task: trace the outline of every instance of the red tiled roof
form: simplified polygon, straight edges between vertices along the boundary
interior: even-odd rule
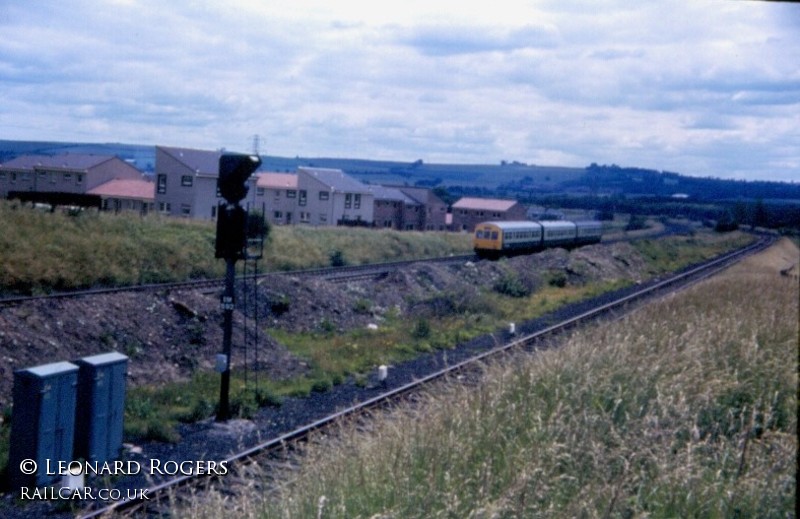
[[[88,194],[99,195],[103,197],[125,198],[154,201],[155,197],[155,183],[144,180],[118,179],[113,179],[88,191]]]
[[[494,211],[507,211],[517,204],[517,201],[513,200],[486,199],[478,198],[470,198],[466,197],[460,199],[451,206],[455,209],[472,209]]]
[[[298,178],[296,174],[286,173],[262,173],[257,175],[257,187],[284,189],[297,189],[298,185]]]

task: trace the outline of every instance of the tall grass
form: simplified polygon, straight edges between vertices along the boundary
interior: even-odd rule
[[[47,212],[18,206],[12,202],[0,202],[0,219],[4,227],[0,239],[0,290],[32,293],[88,287],[100,285],[124,285],[206,277],[220,277],[224,267],[214,257],[214,237],[212,224],[152,216],[144,218],[129,214],[118,215],[85,211],[79,213]]]
[[[215,227],[214,222],[202,222],[150,215],[145,217],[129,213],[116,214],[87,211],[73,213],[58,211],[52,213],[21,206],[14,202],[0,201],[0,220],[4,228],[0,236],[0,292],[35,293],[101,286],[114,286],[220,277],[224,274],[224,262],[214,257]],[[328,266],[332,252],[338,252],[347,263],[356,264],[380,261],[429,257],[470,252],[471,246],[469,235],[449,233],[397,232],[384,230],[287,226],[273,228],[265,248],[264,260],[261,265],[264,270],[280,270]]]
[[[622,321],[577,331],[559,348],[487,368],[478,387],[440,386],[412,410],[398,410],[367,433],[346,425],[335,440],[309,446],[298,470],[284,476],[290,483],[266,499],[252,493],[236,501],[208,496],[178,516],[188,517],[280,517],[405,518],[410,517],[497,518],[542,517],[789,517],[794,513],[797,414],[798,285],[775,274],[755,276],[751,269],[714,279],[673,298],[640,310]]]

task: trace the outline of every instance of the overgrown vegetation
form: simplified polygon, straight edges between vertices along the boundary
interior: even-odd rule
[[[487,367],[480,384],[437,386],[426,399],[375,423],[369,432],[345,424],[336,441],[311,442],[286,480],[293,482],[267,497],[254,488],[232,504],[229,496],[214,498],[207,493],[190,508],[176,513],[178,517],[295,517],[499,517],[790,517],[795,513],[795,466],[797,451],[797,371],[798,303],[796,283],[752,264],[642,310],[621,321],[576,331],[561,348],[515,358],[507,364]]]
[[[88,210],[72,214],[60,212],[51,213],[20,206],[15,202],[0,201],[0,221],[4,222],[0,238],[0,292],[36,293],[96,286],[128,285],[222,276],[223,264],[214,258],[214,230],[211,224],[186,220],[106,214]]]
[[[205,278],[218,278],[224,276],[224,263],[214,257],[215,225],[211,222],[200,222],[152,215],[144,217],[133,214],[100,213],[89,210],[71,213],[59,211],[53,213],[21,206],[17,202],[0,201],[0,219],[3,223],[3,231],[0,235],[0,293],[42,293],[100,286],[119,286]],[[281,270],[320,267],[332,264],[359,264],[379,261],[430,257],[445,254],[461,254],[471,252],[470,236],[454,233],[396,232],[349,228],[315,228],[292,226],[270,228],[269,240],[261,266],[265,270]],[[259,226],[250,220],[251,227]]]
[[[191,423],[215,415],[219,397],[219,375],[215,373],[197,373],[190,382],[174,383],[159,387],[138,387],[129,389],[126,400],[125,421],[125,436],[128,441],[152,440],[174,442],[180,439],[176,429],[178,423]],[[243,378],[234,374],[231,380],[230,406],[231,416],[249,419],[261,407],[281,404],[282,399],[275,384],[265,380],[261,380],[257,389],[253,380],[246,384]]]
[[[312,370],[307,376],[286,381],[269,381],[265,387],[273,405],[286,396],[305,396],[314,391],[324,391],[350,377],[358,377],[378,365],[396,363],[433,350],[453,348],[460,343],[507,326],[508,322],[521,322],[538,317],[561,306],[625,286],[630,280],[586,284],[577,286],[567,284],[567,277],[562,270],[545,273],[543,286],[533,290],[532,280],[506,267],[492,291],[482,292],[467,289],[439,292],[413,303],[414,315],[401,316],[389,311],[378,330],[360,329],[339,333],[331,322],[323,321],[316,332],[290,333],[272,328],[269,332],[272,337],[308,363]],[[128,400],[142,400],[145,404],[130,405],[126,415],[126,429],[133,437],[173,441],[177,439],[174,426],[179,422],[196,420],[213,415],[218,396],[218,377],[212,373],[196,375],[191,381],[171,384],[163,388],[147,388],[135,391]],[[750,237],[737,235],[713,236],[679,237],[663,241],[645,241],[642,248],[654,274],[677,269],[745,243]],[[368,301],[361,299],[355,304],[368,312]],[[245,405],[243,417],[256,410]],[[284,297],[274,305],[289,304]],[[233,391],[240,387],[234,382]]]
[[[678,236],[655,240],[645,239],[631,242],[634,248],[646,258],[650,267],[650,273],[656,275],[677,270],[686,266],[709,259],[726,251],[743,246],[753,241],[753,236],[738,232],[733,232],[724,234],[706,234],[702,236]]]

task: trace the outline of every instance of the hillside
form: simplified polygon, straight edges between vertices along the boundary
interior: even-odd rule
[[[263,154],[262,171],[293,171],[299,166],[314,166],[340,169],[364,182],[432,187],[446,187],[453,195],[494,196],[529,199],[551,195],[591,196],[668,197],[675,195],[687,196],[692,199],[710,201],[755,200],[777,200],[800,204],[800,184],[763,181],[738,181],[715,178],[701,178],[670,172],[642,168],[592,164],[585,167],[566,167],[526,164],[515,161],[502,161],[497,164],[436,164],[425,162],[423,158],[407,161],[387,161],[347,158],[279,157]],[[155,147],[134,144],[106,143],[87,144],[83,143],[39,142],[0,140],[0,163],[22,154],[89,153],[115,155],[128,161],[145,173],[153,173],[155,166]]]

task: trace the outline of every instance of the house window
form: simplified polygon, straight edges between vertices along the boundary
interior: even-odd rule
[[[76,182],[77,184],[81,184],[83,181],[83,175],[82,173],[78,173],[76,176]]]
[[[355,194],[354,197],[354,209],[360,209],[361,201],[361,194]]]
[[[287,190],[286,195],[287,198],[296,198],[297,194],[297,191],[295,190]]]
[[[182,175],[181,178],[181,186],[188,187],[192,187],[193,183],[193,176],[189,175]]]
[[[344,206],[346,209],[350,209],[352,206],[352,194],[348,193],[346,194],[345,195],[345,202]]]
[[[70,182],[72,178],[72,174],[70,173],[65,173],[64,176],[64,180],[68,182],[69,180]]]
[[[11,183],[16,183],[17,179],[17,174],[16,172],[12,172],[11,175]]]
[[[319,200],[324,201],[329,200],[329,192],[325,191],[320,191],[319,194]]]
[[[321,224],[323,224],[327,223],[327,215],[323,213],[322,212],[319,216],[319,220]]]
[[[181,207],[181,214],[184,216],[190,216],[191,214],[191,206],[187,204],[182,204]]]
[[[166,202],[159,202],[159,211],[163,213],[169,213],[171,209],[171,204]]]
[[[306,190],[300,190],[299,192],[299,196],[298,205],[301,206],[306,206],[307,198],[307,194]]]
[[[310,221],[310,213],[308,212],[300,212],[300,221],[306,223]]]
[[[257,196],[262,197],[265,195],[265,188],[263,187],[257,187],[256,194]]]
[[[274,218],[277,220],[281,220],[283,217],[283,215],[281,211],[274,211]]]
[[[166,193],[167,185],[167,176],[164,174],[159,174],[157,177],[157,193],[160,194],[164,194]]]
[[[0,172],[0,180],[5,181],[6,179],[6,173],[4,172]]]

